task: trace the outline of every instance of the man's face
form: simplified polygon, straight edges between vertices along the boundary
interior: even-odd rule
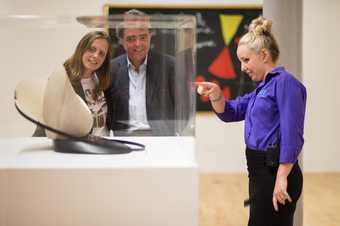
[[[126,28],[128,29],[124,29],[123,34],[122,44],[124,48],[127,53],[130,60],[133,64],[134,65],[138,67],[141,63],[142,64],[150,48],[150,44],[151,36],[149,29],[145,28]]]

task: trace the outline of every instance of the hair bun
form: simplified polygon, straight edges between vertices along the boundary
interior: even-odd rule
[[[249,32],[253,32],[256,36],[263,35],[267,35],[265,34],[271,33],[272,21],[269,20],[264,18],[264,17],[261,16],[253,20],[252,21],[249,27]]]

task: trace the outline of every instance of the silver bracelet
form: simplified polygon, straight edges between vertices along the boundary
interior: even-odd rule
[[[209,98],[211,102],[215,102],[219,101],[224,97],[220,94],[216,99],[213,99]]]

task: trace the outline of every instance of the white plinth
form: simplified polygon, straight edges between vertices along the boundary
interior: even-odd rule
[[[127,138],[123,139],[139,142],[146,145],[146,151],[119,155],[86,155],[57,153],[53,151],[51,141],[45,138],[32,138],[0,139],[0,226],[7,226],[167,226],[198,226],[198,171],[194,151],[194,137],[145,137]]]

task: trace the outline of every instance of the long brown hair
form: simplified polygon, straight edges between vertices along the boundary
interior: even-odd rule
[[[79,42],[77,46],[73,55],[64,62],[64,66],[70,79],[72,83],[81,80],[84,73],[84,66],[82,61],[82,57],[85,52],[89,49],[94,41],[98,39],[105,39],[108,43],[108,50],[105,59],[103,63],[96,71],[99,80],[99,84],[95,91],[96,94],[101,91],[107,90],[111,84],[112,79],[111,78],[111,72],[110,61],[112,53],[111,46],[111,40],[108,34],[104,32],[100,31],[93,31],[86,34]]]

